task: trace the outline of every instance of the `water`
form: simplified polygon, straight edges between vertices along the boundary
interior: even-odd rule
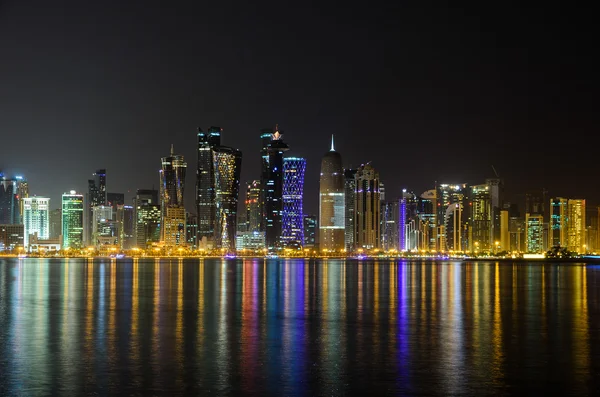
[[[495,395],[532,393],[593,394],[600,391],[600,267],[574,264],[451,263],[272,260],[183,260],[106,261],[27,259],[0,259],[0,396],[9,395],[262,395],[446,395],[450,394]]]

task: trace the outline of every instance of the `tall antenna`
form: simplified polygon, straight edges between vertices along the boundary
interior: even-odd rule
[[[496,177],[497,178],[499,178],[499,175],[496,171],[496,170],[492,164],[491,166]]]
[[[172,157],[174,154],[174,146],[172,143],[171,146],[170,153]]]
[[[334,136],[332,133],[331,140],[331,150],[329,151],[335,151],[334,146]]]

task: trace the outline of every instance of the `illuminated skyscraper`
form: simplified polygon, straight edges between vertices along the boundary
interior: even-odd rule
[[[29,243],[31,235],[37,234],[38,240],[49,239],[49,205],[50,199],[43,197],[30,197],[24,199],[24,245],[25,249],[29,250]]]
[[[266,217],[267,219],[265,199],[266,201],[266,192],[265,187],[269,177],[269,155],[268,148],[271,142],[274,131],[273,129],[262,129],[260,134],[261,146],[261,164],[260,185],[261,187],[259,203],[261,215],[260,227],[259,231],[264,232],[266,228]]]
[[[344,203],[345,211],[344,215],[345,233],[345,247],[348,253],[354,251],[355,245],[355,209],[354,205],[355,199],[356,182],[355,177],[357,170],[355,169],[344,169]]]
[[[195,248],[197,248],[197,217],[195,214],[187,213],[186,216],[186,238],[188,246]]]
[[[448,207],[452,204],[459,203],[461,209],[460,213],[461,217],[460,222],[456,224],[460,226],[461,239],[455,240],[461,242],[459,250],[466,250],[468,242],[468,234],[465,229],[468,225],[468,211],[464,211],[467,205],[468,188],[467,184],[439,184],[437,188],[436,196],[437,200],[437,217],[439,229],[438,236],[438,250],[444,251],[455,248],[447,247],[446,243],[448,239],[447,232],[454,226],[445,223],[448,218],[446,216]]]
[[[501,216],[500,229],[500,251],[509,251],[511,247],[510,246],[510,231],[509,227],[510,223],[509,211],[504,209],[500,211]]]
[[[262,195],[262,186],[260,180],[255,180],[247,185],[246,200],[246,206],[247,232],[257,232],[261,231],[262,213],[261,199]]]
[[[215,219],[214,236],[215,248],[223,249],[227,252],[236,250],[236,246],[235,242],[237,221],[237,209],[238,203],[242,155],[241,151],[227,147],[221,146],[213,148],[213,158],[215,203]]]
[[[550,199],[550,215],[549,219],[550,223],[549,227],[550,229],[550,246],[554,247],[558,246],[567,248],[568,244],[568,200],[565,198],[558,197]]]
[[[117,205],[116,212],[116,218],[119,230],[119,236],[120,248],[126,250],[133,249],[136,245],[136,240],[135,229],[136,223],[135,214],[135,210],[133,206],[125,205]]]
[[[380,226],[380,203],[379,176],[370,163],[368,163],[358,168],[355,178],[356,180],[355,201],[354,205],[355,209],[355,239],[357,248],[365,249],[380,248],[380,239],[381,235]]]
[[[102,205],[106,205],[106,169],[98,169],[93,175],[95,179],[89,179],[88,182],[87,207],[88,211],[88,219],[86,227],[87,233],[84,230],[85,238],[91,245],[93,239],[93,207]]]
[[[275,251],[281,248],[280,239],[282,231],[283,193],[283,154],[290,149],[283,140],[277,126],[268,147],[268,172],[266,184],[263,186],[265,198],[265,211],[266,215],[265,234],[265,238],[266,248],[270,251]]]
[[[119,233],[118,226],[113,213],[113,209],[111,206],[103,205],[93,207],[92,230],[92,244],[98,247],[109,246],[116,248],[119,243]]]
[[[0,224],[19,224],[21,221],[20,203],[18,193],[18,181],[15,179],[7,179],[0,171]]]
[[[208,129],[208,132],[204,132],[199,127],[197,136],[198,140],[198,157],[196,181],[196,201],[198,221],[198,233],[197,242],[199,247],[206,249],[212,247],[214,238],[216,217],[215,198],[215,179],[214,160],[213,149],[221,145],[221,136],[222,128],[213,126]]]
[[[540,253],[544,251],[543,242],[543,216],[540,214],[532,214],[526,213],[525,227],[526,249],[526,253]]]
[[[585,199],[568,199],[568,250],[582,254],[586,252],[586,240],[585,236],[586,222],[586,206]]]
[[[400,209],[398,200],[388,201],[382,202],[381,209],[381,248],[386,251],[393,250],[399,250],[399,231]]]
[[[319,222],[319,250],[336,251],[340,251],[346,248],[345,239],[345,185],[344,172],[341,155],[335,151],[333,137],[332,135],[331,148],[323,157],[321,162],[320,183]]]
[[[492,233],[492,214],[491,193],[489,184],[471,185],[471,218],[470,222],[471,232],[470,250],[477,246],[480,251],[490,251],[493,247],[494,243]]]
[[[60,240],[62,233],[62,208],[57,208],[59,209],[54,209],[49,211],[49,239],[54,240]]]
[[[187,165],[183,156],[174,154],[173,146],[171,146],[171,152],[169,157],[163,157],[161,160],[162,168],[160,171],[160,188],[161,210],[162,238],[166,246],[185,245],[186,241],[185,232],[185,215],[184,200],[185,178]]]
[[[422,193],[419,199],[417,212],[419,217],[421,230],[419,242],[419,246],[426,251],[436,251],[440,249],[438,245],[438,238],[437,215],[436,205],[437,201],[436,190],[432,189]]]
[[[444,224],[445,236],[445,242],[446,250],[451,251],[462,251],[463,247],[462,242],[463,232],[462,215],[464,211],[462,202],[454,202],[447,207],[446,211]]]
[[[83,220],[84,210],[84,198],[83,194],[79,194],[72,190],[68,193],[64,193],[62,196],[62,232],[63,238],[62,249],[80,249],[84,247],[83,232],[84,234],[84,224]]]
[[[153,189],[138,189],[134,200],[135,222],[135,244],[137,248],[145,249],[153,243],[158,243],[160,239],[161,213],[161,209],[158,198],[158,191]]]
[[[283,195],[282,231],[281,240],[284,247],[298,248],[303,246],[304,242],[303,207],[304,177],[306,166],[306,160],[303,158],[294,157],[284,158],[283,168],[284,172]]]
[[[318,239],[317,233],[318,227],[317,217],[314,215],[304,215],[303,223],[304,225],[304,248],[308,248],[312,249],[316,248],[316,246]]]

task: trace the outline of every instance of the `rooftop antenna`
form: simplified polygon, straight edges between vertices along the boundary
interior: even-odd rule
[[[331,152],[335,151],[334,146],[334,136],[332,133],[331,140],[331,150],[329,151],[333,151]]]
[[[492,165],[491,166],[496,177],[497,178],[499,178],[499,175],[496,171],[495,167]]]
[[[174,146],[172,143],[171,146],[170,153],[172,157],[174,154]]]

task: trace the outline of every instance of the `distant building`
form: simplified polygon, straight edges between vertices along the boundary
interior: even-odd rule
[[[166,247],[183,246],[187,246],[186,232],[185,223],[186,225],[185,214],[185,208],[177,206],[166,206],[166,212],[163,216],[163,242]]]
[[[510,240],[510,231],[509,227],[510,223],[509,211],[504,209],[500,211],[501,216],[500,229],[500,247],[499,247],[501,251],[508,251],[511,249]]]
[[[256,231],[250,231],[246,232],[237,232],[236,237],[236,250],[239,252],[245,250],[247,250],[253,253],[256,253],[263,250],[265,246],[265,236],[264,232]]]
[[[17,224],[21,223],[21,217],[20,200],[18,192],[18,180],[15,178],[8,179],[0,171],[0,224]]]
[[[469,245],[468,232],[468,223],[469,211],[464,211],[468,206],[468,199],[469,191],[468,184],[441,184],[437,186],[436,193],[437,204],[438,238],[437,248],[441,251],[451,250],[468,250]],[[451,218],[447,218],[448,208],[451,204],[459,204],[460,214],[460,219],[452,220],[452,224],[445,223]],[[446,244],[449,240],[453,241],[450,247]],[[451,230],[453,236],[447,236]],[[459,229],[454,229],[455,224]],[[459,242],[457,246],[454,241]]]
[[[116,214],[116,220],[118,225],[120,248],[124,250],[129,250],[136,247],[136,236],[135,229],[136,223],[135,210],[133,206],[125,205],[117,205]]]
[[[144,249],[151,245],[160,241],[161,231],[161,208],[159,204],[158,191],[153,189],[138,189],[134,198],[135,222],[135,247]]]
[[[359,166],[355,177],[356,181],[355,200],[354,204],[355,210],[355,237],[356,247],[362,249],[367,249],[380,248],[380,239],[381,235],[380,224],[380,204],[379,175],[375,170],[370,163]]]
[[[436,210],[437,196],[437,191],[433,189],[422,193],[418,200],[417,212],[420,223],[420,236],[419,243],[420,249],[433,252],[441,249],[438,245],[437,208]]]
[[[57,208],[59,209],[54,209],[49,212],[49,239],[56,240],[62,238],[62,208]]]
[[[173,149],[173,144],[171,148],[170,156],[161,158],[161,163],[162,167],[159,173],[160,177],[160,190],[161,210],[162,240],[166,246],[177,246],[186,244],[185,217],[184,197],[185,179],[187,165],[182,155],[175,155]]]
[[[381,248],[386,251],[395,250],[399,250],[399,222],[400,218],[399,209],[400,209],[398,200],[386,201],[381,203],[381,221],[382,239]]]
[[[551,247],[559,246],[567,248],[568,242],[568,199],[560,197],[550,199],[549,207],[550,211],[549,224],[550,240],[549,242]]]
[[[12,251],[19,248],[19,247],[23,247],[24,235],[24,224],[9,224],[7,225],[0,225],[0,251]]]
[[[283,193],[282,232],[281,239],[283,247],[296,248],[301,248],[304,244],[303,206],[304,186],[304,177],[306,166],[306,161],[304,158],[292,157],[284,158],[284,174]]]
[[[85,238],[90,245],[93,241],[93,207],[106,205],[106,169],[98,169],[93,175],[94,179],[89,179],[88,182],[87,205],[88,219],[85,233],[84,231]]]
[[[320,184],[319,219],[319,246],[320,250],[334,251],[340,251],[346,249],[345,234],[345,181],[344,172],[341,155],[335,149],[332,135],[331,146],[329,151],[324,154],[321,161]]]
[[[568,199],[568,250],[582,254],[587,252],[585,232],[586,228],[586,206],[585,199]]]
[[[278,251],[281,247],[282,222],[283,204],[283,188],[284,162],[283,157],[285,152],[289,150],[289,146],[283,140],[277,125],[271,137],[271,140],[267,148],[268,158],[268,169],[266,182],[263,186],[265,201],[265,238],[266,248],[270,251]]]
[[[28,251],[30,247],[29,240],[29,236],[36,234],[39,240],[49,239],[49,208],[50,198],[40,197],[30,197],[24,199],[24,246]]]
[[[488,184],[471,185],[471,218],[470,222],[471,234],[471,251],[476,244],[480,251],[490,251],[493,247],[492,215],[491,192]]]
[[[313,215],[304,215],[303,219],[304,229],[304,248],[308,248],[313,249],[317,248],[318,236],[318,225],[317,216]]]
[[[125,203],[125,197],[124,193],[107,193],[106,196],[106,205],[108,205],[113,207],[113,211],[117,211],[118,204],[119,205],[124,205]]]
[[[212,126],[205,132],[199,128],[197,133],[198,145],[198,155],[196,183],[196,202],[198,222],[198,232],[197,241],[198,247],[207,248],[212,248],[215,231],[216,215],[215,178],[214,153],[214,149],[221,146],[221,128]]]
[[[198,232],[197,230],[198,226],[198,222],[197,217],[195,214],[188,213],[186,216],[186,239],[188,246],[193,248],[197,248],[197,236]]]
[[[119,246],[119,228],[113,213],[113,209],[111,206],[102,205],[92,208],[93,213],[92,236],[93,236],[92,243],[97,247],[110,246],[116,248]]]
[[[62,208],[61,212],[62,222],[62,245],[63,249],[80,249],[84,247],[84,198],[83,194],[79,194],[72,190],[71,191],[62,195]]]
[[[531,214],[527,213],[525,223],[526,230],[525,234],[526,238],[526,253],[540,253],[544,251],[543,242],[543,216],[540,214]]]
[[[355,177],[357,170],[355,169],[344,169],[344,211],[345,247],[348,253],[354,251],[355,245],[355,209],[354,205],[355,199],[356,182]]]
[[[262,231],[262,215],[261,198],[262,186],[260,180],[253,180],[252,182],[247,184],[246,199],[246,211],[247,231]]]

